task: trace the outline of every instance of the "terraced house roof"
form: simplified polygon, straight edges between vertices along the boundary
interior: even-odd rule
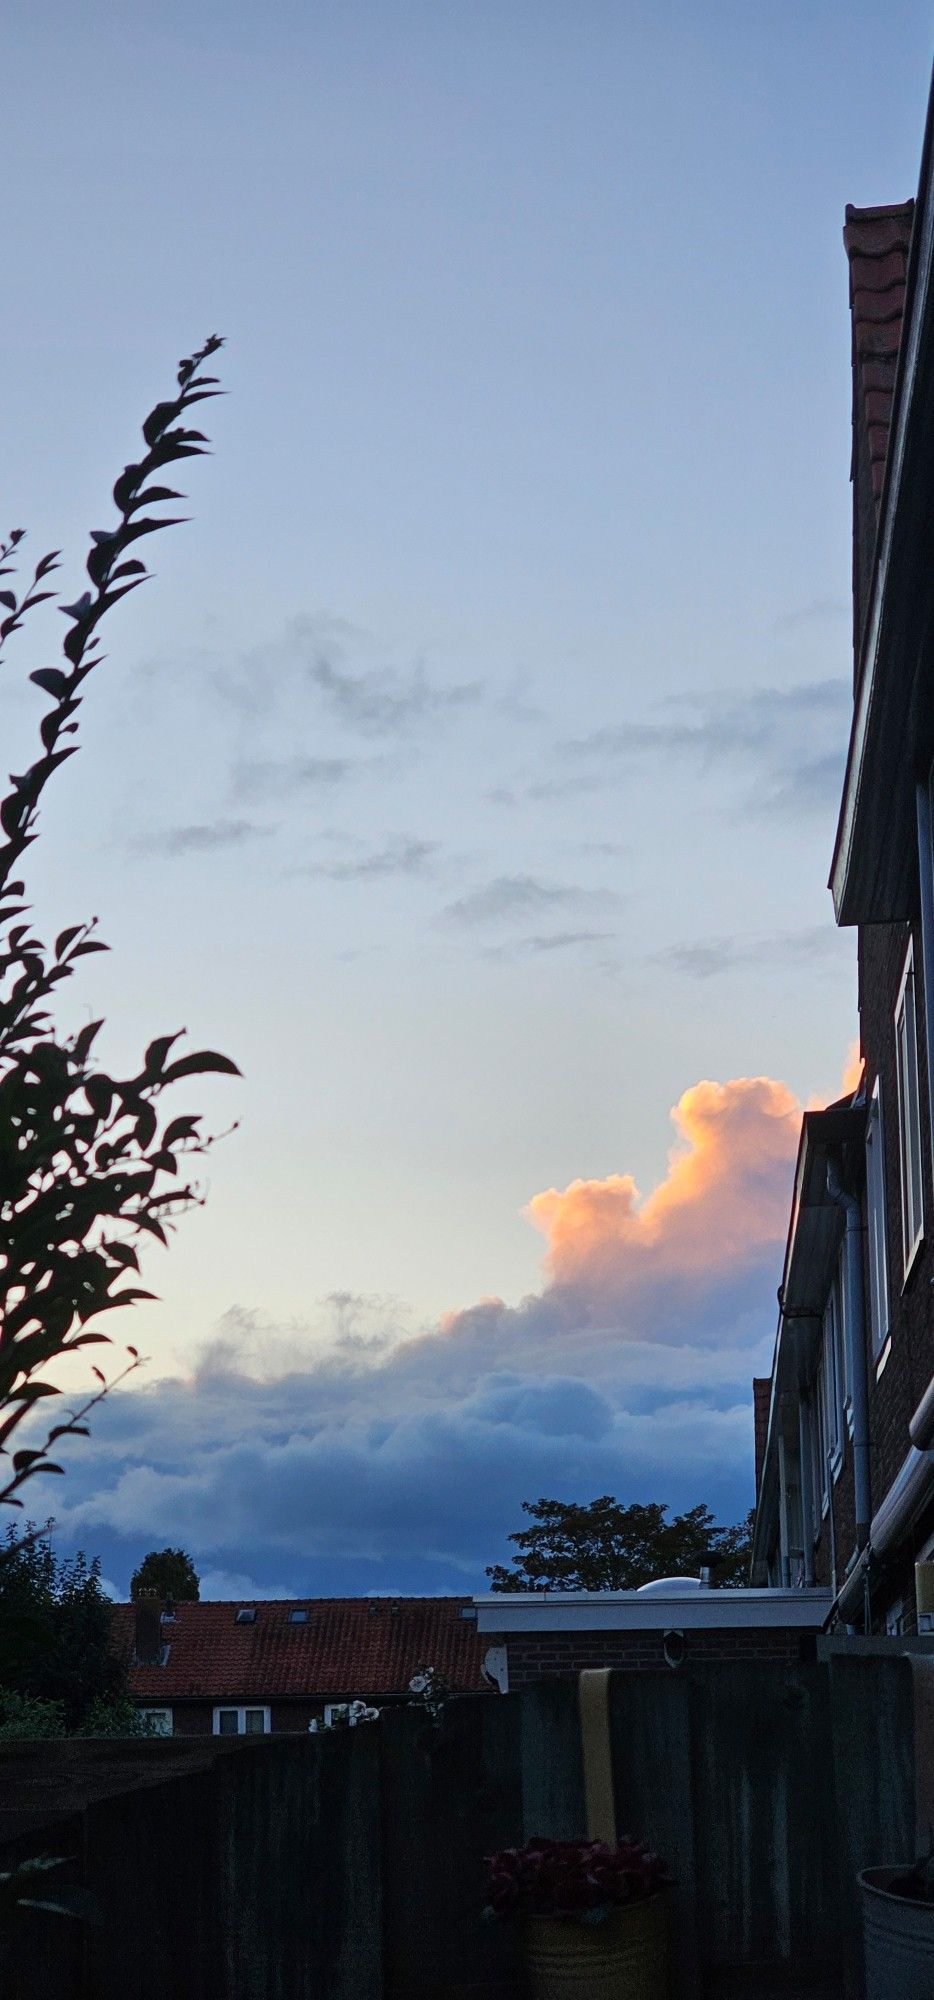
[[[912,201],[873,209],[847,205],[844,238],[849,267],[854,354],[854,386],[861,402],[868,437],[871,488],[877,512],[880,503],[887,452],[897,363],[906,295],[906,278],[914,205]]]
[[[403,1695],[418,1668],[434,1666],[456,1692],[471,1692],[487,1686],[480,1668],[488,1642],[480,1639],[471,1598],[357,1598],[277,1601],[178,1603],[172,1617],[162,1620],[163,1664],[131,1664],[131,1694],[146,1701],[263,1699],[332,1697],[345,1698]],[[136,1606],[121,1603],[114,1612],[118,1641],[132,1657],[135,1652]]]

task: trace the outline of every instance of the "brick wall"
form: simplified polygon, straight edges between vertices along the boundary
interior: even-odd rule
[[[505,1635],[511,1691],[550,1677],[573,1674],[587,1668],[607,1667],[632,1671],[657,1670],[666,1668],[662,1631],[633,1632],[582,1632],[522,1633]],[[685,1658],[692,1661],[731,1660],[761,1660],[793,1664],[814,1652],[814,1635],[781,1628],[753,1629],[739,1628],[732,1630],[684,1632]],[[673,1616],[671,1630],[680,1630]]]

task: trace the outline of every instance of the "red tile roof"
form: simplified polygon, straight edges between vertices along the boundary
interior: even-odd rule
[[[237,1602],[178,1603],[174,1619],[161,1627],[168,1651],[164,1665],[131,1665],[130,1686],[135,1697],[156,1702],[199,1698],[214,1701],[375,1697],[405,1694],[410,1679],[421,1666],[433,1665],[456,1691],[475,1691],[485,1686],[480,1669],[489,1641],[480,1637],[475,1620],[459,1615],[472,1607],[470,1598],[362,1599],[257,1601],[255,1623],[236,1623]],[[113,1609],[119,1644],[132,1653],[136,1607],[127,1603]],[[308,1609],[308,1623],[289,1623],[289,1610]]]
[[[914,205],[912,201],[893,206],[861,209],[847,204],[844,239],[849,265],[854,357],[854,423],[861,417],[866,426],[872,494],[878,511],[884,476],[897,361],[905,302],[906,275]]]

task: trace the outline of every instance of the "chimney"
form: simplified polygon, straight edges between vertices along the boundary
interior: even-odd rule
[[[140,1665],[161,1665],[163,1657],[160,1606],[157,1596],[153,1593],[139,1599],[135,1608],[135,1662]]]

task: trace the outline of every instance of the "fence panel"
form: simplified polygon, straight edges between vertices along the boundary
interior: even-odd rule
[[[765,1990],[779,1977],[832,1979],[839,1965],[840,1925],[828,1681],[825,1669],[815,1664],[789,1666],[752,1661],[709,1664],[689,1672],[698,1945],[703,1982],[713,1992],[720,1990],[727,1972],[748,1978],[748,1991]]]
[[[518,1960],[517,1926],[482,1919],[486,1887],[485,1854],[522,1840],[519,1697],[466,1696],[447,1703],[436,1726],[414,1708],[384,1714],[379,1725],[383,1780],[384,1986],[387,2000],[467,2000],[467,1995],[488,2000],[514,1995]]]

